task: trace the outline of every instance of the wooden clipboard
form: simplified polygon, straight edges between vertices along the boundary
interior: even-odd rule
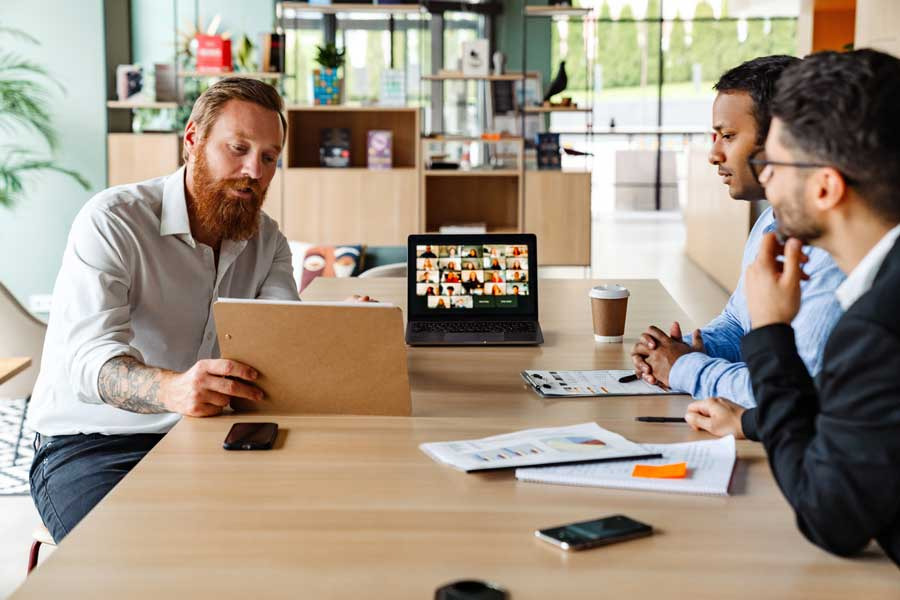
[[[359,303],[286,302],[226,299],[217,301],[213,307],[221,356],[247,364],[259,371],[260,377],[256,383],[265,393],[265,399],[259,403],[234,398],[230,404],[235,410],[271,414],[335,414],[407,416],[412,413],[401,307]]]

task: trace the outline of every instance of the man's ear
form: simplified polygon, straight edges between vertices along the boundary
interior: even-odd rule
[[[823,212],[829,211],[842,203],[846,196],[847,186],[843,175],[835,169],[831,167],[826,167],[817,171],[810,179],[814,189],[813,200],[817,209]]]
[[[185,128],[183,142],[184,147],[188,156],[193,156],[195,150],[199,139],[197,127],[195,122],[189,121]]]

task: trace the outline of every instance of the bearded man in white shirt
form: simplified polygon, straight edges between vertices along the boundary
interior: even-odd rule
[[[229,77],[210,87],[196,102],[184,133],[184,167],[169,176],[106,190],[88,201],[73,223],[55,286],[42,363],[30,409],[30,424],[37,432],[31,476],[31,494],[45,524],[58,543],[183,416],[204,417],[220,414],[233,396],[258,402],[264,395],[253,383],[259,374],[250,366],[219,357],[212,306],[218,297],[298,300],[288,244],[275,222],[260,210],[283,147],[286,129],[282,99],[272,86],[253,79]]]

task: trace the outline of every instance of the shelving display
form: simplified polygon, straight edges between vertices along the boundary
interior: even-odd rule
[[[486,122],[480,131],[466,126],[459,131],[434,131],[425,136],[424,111],[418,105],[383,106],[360,103],[358,97],[354,103],[320,106],[292,103],[285,107],[287,125],[285,149],[263,208],[278,221],[288,238],[326,244],[359,243],[374,245],[402,245],[410,233],[439,231],[446,226],[481,228],[487,232],[535,232],[540,236],[540,264],[589,264],[590,170],[538,171],[527,168],[526,151],[532,140],[521,132],[502,134]],[[109,136],[109,184],[142,179],[174,171],[181,161],[180,133],[132,133],[111,129]],[[526,91],[534,88],[542,74],[528,69],[524,47],[521,71],[481,74],[463,73],[464,65],[415,76],[434,89],[469,83],[468,94],[475,88],[479,102],[486,102],[495,86],[506,86],[510,94],[520,89],[522,101],[513,103],[511,119],[546,119],[556,113],[591,116],[590,106],[525,104]],[[276,2],[275,11],[279,26],[298,27],[298,13],[307,12],[320,15],[323,28],[336,27],[365,17],[354,13],[401,15],[417,20],[415,27],[428,28],[429,10],[418,4],[351,4],[313,5],[303,2]],[[251,77],[267,81],[281,90],[297,81],[297,73],[261,72],[257,70],[209,72],[173,61],[169,71],[179,92],[200,90],[217,78],[229,76]],[[173,111],[182,120],[190,106],[190,94],[186,102],[159,102],[146,98],[107,102],[107,108],[120,124],[129,110],[136,121],[156,111]],[[523,10],[520,18],[584,18],[585,10],[530,5]],[[390,140],[388,153],[377,155],[381,168],[369,168],[370,134],[375,131],[381,140]],[[323,166],[323,139],[339,141],[326,148],[341,152],[341,159]],[[407,95],[407,102],[424,102],[424,96]]]
[[[591,187],[590,151],[581,155],[581,165],[577,168],[567,165],[566,154],[561,155],[557,168],[543,168],[533,139],[528,141],[523,179],[524,189],[524,230],[537,234],[540,242],[538,246],[539,262],[545,265],[590,265],[591,209]],[[593,129],[593,86],[590,61],[586,61],[586,80],[589,86],[588,106],[576,106],[569,104],[555,104],[527,105],[520,108],[523,131],[528,117],[542,119],[541,132],[560,134],[552,130],[551,115],[564,113],[584,115],[584,129],[575,133],[590,146]],[[527,5],[523,9],[523,40],[527,39],[529,20],[545,23],[549,20],[592,19],[592,9],[566,6]],[[527,43],[522,44],[522,63],[524,71],[528,69]],[[559,140],[558,152],[564,152],[565,141]]]

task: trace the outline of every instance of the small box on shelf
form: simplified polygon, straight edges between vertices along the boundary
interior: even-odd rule
[[[196,58],[196,71],[203,73],[212,73],[229,72],[233,70],[232,63],[231,41],[220,36],[216,35],[212,35],[196,34],[197,45]]]
[[[392,149],[393,135],[391,131],[383,130],[369,130],[367,136],[367,165],[369,169],[390,169],[392,166]]]
[[[538,133],[535,138],[537,167],[541,170],[557,170],[561,169],[560,142],[560,137],[558,133]]]
[[[343,128],[326,128],[321,130],[320,157],[320,164],[322,167],[337,168],[344,168],[349,167],[351,163],[350,140],[350,130]]]

